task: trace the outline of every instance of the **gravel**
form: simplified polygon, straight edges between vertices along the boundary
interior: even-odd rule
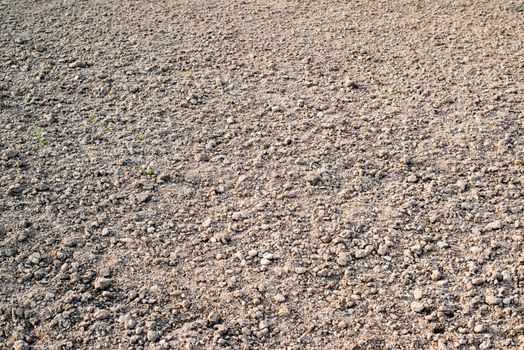
[[[524,17],[517,0],[265,1],[16,0],[0,2],[0,349],[519,349],[524,343],[523,317],[524,99]]]

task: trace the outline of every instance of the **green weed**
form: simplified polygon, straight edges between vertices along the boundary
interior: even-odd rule
[[[148,177],[152,177],[154,174],[154,173],[151,167],[149,166],[147,166],[146,170],[146,174]]]
[[[116,128],[114,124],[110,123],[106,126],[106,130],[110,132],[115,132],[116,130]]]
[[[34,126],[32,132],[33,136],[37,138],[40,145],[43,146],[47,145],[47,140],[45,136],[45,134],[38,126]]]

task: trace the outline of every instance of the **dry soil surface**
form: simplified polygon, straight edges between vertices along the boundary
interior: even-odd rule
[[[517,1],[428,0],[334,1],[248,0],[244,1],[104,0],[0,0],[0,349],[522,349],[524,345],[524,14]]]

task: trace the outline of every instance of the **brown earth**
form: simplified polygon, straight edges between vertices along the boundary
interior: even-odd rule
[[[524,14],[517,1],[487,0],[290,1],[280,0],[213,1],[135,0],[0,0],[0,215],[0,349],[522,349],[524,345]]]

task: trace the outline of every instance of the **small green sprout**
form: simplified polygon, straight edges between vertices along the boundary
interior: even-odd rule
[[[115,132],[116,130],[116,128],[114,124],[110,123],[106,126],[106,129],[110,132]]]
[[[90,121],[92,124],[96,124],[97,122],[97,120],[96,115],[95,117],[94,115],[90,117]]]
[[[47,141],[45,137],[45,133],[41,131],[41,130],[38,126],[34,126],[33,129],[32,134],[38,139],[38,143],[43,146],[47,145]]]
[[[148,177],[152,177],[154,174],[154,173],[151,167],[149,166],[147,166],[146,170],[146,174]]]
[[[144,142],[145,138],[145,136],[143,135],[138,135],[136,138],[137,141],[140,142]]]
[[[519,10],[519,11],[524,13],[524,2],[522,3],[520,5],[519,4],[517,9]]]

